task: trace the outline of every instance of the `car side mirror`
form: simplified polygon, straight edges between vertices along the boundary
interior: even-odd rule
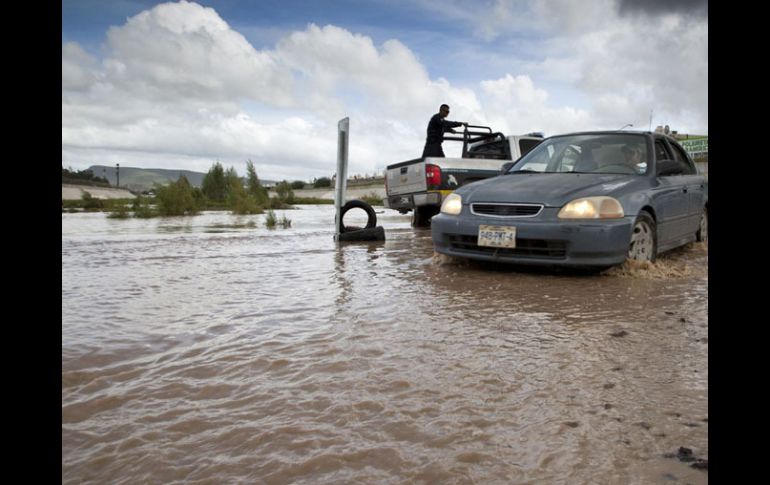
[[[501,166],[500,173],[502,174],[506,173],[514,164],[516,162],[512,161],[510,161],[505,163]]]
[[[682,175],[686,173],[685,166],[680,162],[676,160],[661,160],[657,162],[656,168],[656,172],[657,176],[669,176]]]

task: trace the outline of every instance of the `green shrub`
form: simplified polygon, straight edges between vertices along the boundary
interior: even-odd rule
[[[320,188],[331,187],[331,179],[327,177],[322,177],[315,180],[313,186],[314,184],[314,188]]]
[[[94,198],[88,191],[83,191],[81,198],[83,205],[83,209],[100,209],[104,208],[104,201],[100,199]]]
[[[291,220],[288,219],[285,214],[284,214],[281,220],[280,219],[280,224],[281,224],[283,228],[287,228],[291,227]]]
[[[256,200],[252,195],[244,193],[238,194],[231,194],[230,199],[230,206],[232,213],[237,215],[254,214],[260,214],[264,212],[257,204]]]
[[[289,204],[294,204],[294,193],[289,183],[284,180],[276,185],[276,192],[280,201]]]
[[[108,214],[107,218],[122,219],[126,219],[130,217],[129,208],[124,205],[120,205],[115,208]]]
[[[265,226],[269,229],[274,229],[276,226],[277,222],[275,214],[273,210],[269,209],[267,212],[265,222]]]
[[[165,186],[156,186],[158,212],[163,216],[195,215],[199,212],[199,208],[191,186],[185,176],[180,176],[180,178],[175,182]]]
[[[238,215],[251,214],[258,214],[263,212],[259,206],[256,197],[250,193],[246,191],[241,180],[236,176],[231,175],[228,179],[229,188],[227,198],[228,205],[233,213]]]
[[[159,213],[151,207],[149,199],[145,198],[140,195],[133,201],[132,209],[134,213],[134,217],[139,218],[148,218],[155,217],[159,215]]]

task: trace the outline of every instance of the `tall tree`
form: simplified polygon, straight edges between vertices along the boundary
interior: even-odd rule
[[[288,181],[284,180],[277,184],[276,188],[276,192],[280,201],[289,204],[294,204],[294,193]]]
[[[216,162],[204,177],[202,183],[201,189],[204,195],[209,199],[213,201],[224,202],[228,191],[227,184],[223,167],[219,162]]]
[[[250,195],[255,198],[257,204],[261,207],[266,207],[268,204],[268,193],[266,188],[262,186],[251,159],[247,163],[247,190]]]
[[[225,173],[226,189],[226,199],[235,192],[239,192],[238,189],[243,189],[243,185],[241,180],[238,175],[235,169],[231,166]]]

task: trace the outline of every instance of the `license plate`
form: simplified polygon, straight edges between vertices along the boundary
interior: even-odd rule
[[[510,248],[515,248],[516,244],[516,228],[512,226],[502,226],[480,225],[478,235],[478,246]]]

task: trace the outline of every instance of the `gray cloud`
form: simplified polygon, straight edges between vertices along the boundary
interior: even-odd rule
[[[631,15],[639,13],[654,16],[668,14],[676,14],[689,15],[708,18],[708,0],[618,0],[619,13],[622,15]]]

